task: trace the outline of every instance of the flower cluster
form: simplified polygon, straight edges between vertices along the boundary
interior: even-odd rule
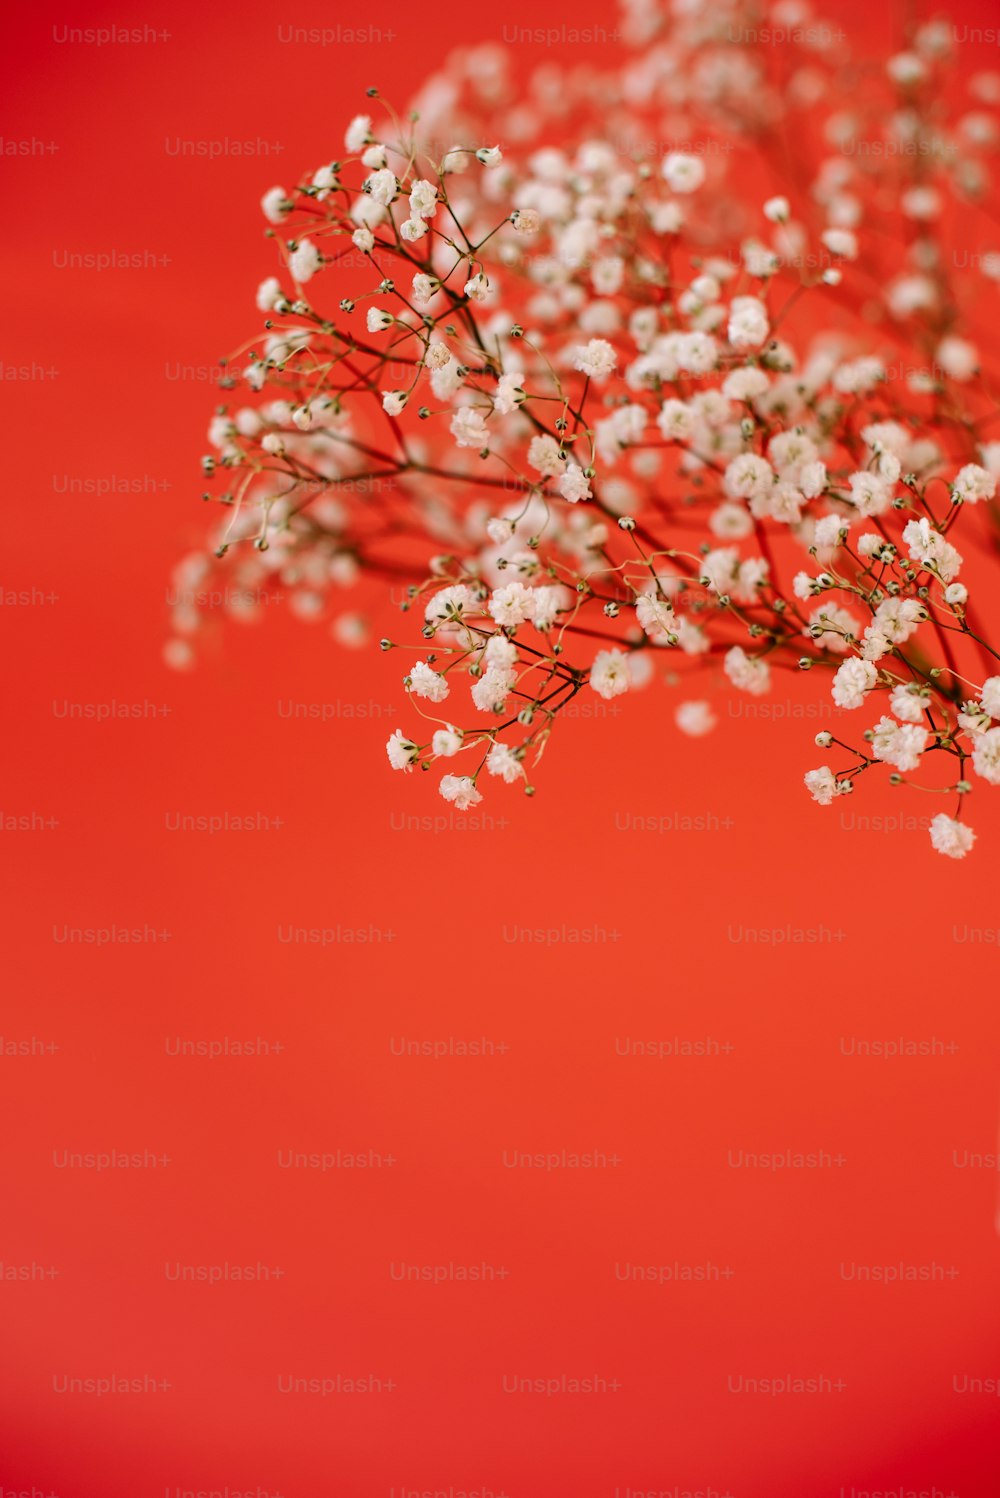
[[[525,788],[560,714],[581,691],[611,699],[654,679],[720,672],[736,693],[767,694],[781,670],[811,671],[840,715],[858,713],[858,733],[819,733],[816,744],[841,756],[804,776],[811,797],[828,806],[871,770],[949,798],[930,826],[934,848],[959,858],[973,846],[963,801],[976,781],[1000,783],[1000,656],[987,637],[1000,441],[990,440],[993,317],[975,315],[997,305],[1000,256],[975,251],[989,198],[1000,76],[957,73],[951,29],[933,21],[917,28],[907,49],[864,68],[837,43],[795,47],[792,65],[752,42],[764,23],[806,15],[802,5],[661,8],[645,0],[627,13],[634,49],[612,73],[544,68],[518,93],[496,48],[459,55],[401,123],[377,98],[347,125],[341,156],[262,200],[282,265],[257,291],[265,326],[228,377],[246,399],[215,414],[206,466],[229,513],[214,556],[238,546],[238,580],[248,588],[279,578],[302,617],[325,617],[330,593],[363,575],[395,582],[415,635],[381,643],[407,653],[403,676],[414,719],[386,745],[394,770],[441,765],[440,794],[460,810],[477,804],[490,777]],[[673,714],[682,733],[706,734],[716,723],[709,699],[684,693]],[[169,658],[187,665],[199,612],[181,607]],[[217,562],[199,553],[182,564],[179,582],[198,587]],[[344,643],[364,642],[364,619],[346,612],[333,622]]]

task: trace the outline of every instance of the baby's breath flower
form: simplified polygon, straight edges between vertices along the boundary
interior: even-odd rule
[[[956,40],[943,22],[924,24],[886,69],[790,39],[789,65],[776,70],[755,39],[733,46],[685,2],[653,13],[630,7],[640,51],[625,64],[545,70],[519,99],[501,50],[460,54],[409,111],[356,114],[344,133],[345,161],[321,161],[261,199],[277,268],[255,292],[264,326],[225,373],[201,468],[221,508],[206,555],[180,579],[166,661],[177,670],[192,664],[201,596],[214,566],[234,566],[247,591],[280,581],[298,618],[323,616],[335,592],[369,575],[385,576],[424,655],[401,673],[422,742],[397,729],[385,748],[392,767],[406,772],[473,747],[468,775],[444,775],[440,794],[460,811],[480,803],[479,774],[520,783],[584,688],[607,701],[654,678],[722,675],[721,690],[761,695],[789,668],[839,712],[879,703],[857,750],[824,729],[815,741],[831,761],[804,776],[810,796],[824,806],[874,778],[895,786],[920,768],[920,789],[959,797],[1000,782],[1000,676],[984,676],[995,663],[989,514],[1000,477],[1000,440],[988,439],[995,357],[979,327],[1000,276],[1000,256],[959,265],[944,230],[991,192],[985,158],[996,140],[1000,87],[971,80],[966,101],[946,80]],[[721,152],[708,170],[702,149],[669,149],[659,169],[615,134],[629,123],[688,117]],[[801,139],[800,223],[788,198],[758,193],[786,167],[772,145],[793,130]],[[673,716],[680,733],[699,737],[718,723],[712,703],[687,684]],[[945,812],[930,823],[934,849],[964,857],[976,834]],[[334,637],[354,646],[368,637],[364,619],[335,610]],[[472,721],[434,726],[433,707],[447,700]]]
[[[590,671],[589,683],[593,690],[606,701],[627,691],[630,685],[630,676],[628,658],[622,651],[614,649],[599,652],[594,661]]]
[[[441,796],[456,807],[458,811],[466,811],[469,807],[479,804],[483,799],[472,778],[468,776],[457,776],[449,774],[442,777],[439,788]]]

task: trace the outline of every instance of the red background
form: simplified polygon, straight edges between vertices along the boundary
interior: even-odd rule
[[[221,631],[188,677],[161,666],[170,566],[204,534],[198,463],[214,393],[207,370],[256,326],[252,291],[273,266],[257,205],[262,191],[331,155],[368,82],[401,104],[449,46],[553,21],[527,2],[444,15],[397,3],[362,17],[186,1],[166,8],[29,6],[8,20],[4,140],[42,143],[2,162],[6,213],[4,586],[31,601],[4,603],[2,808],[5,821],[2,1216],[0,1489],[90,1498],[215,1489],[302,1498],[425,1490],[519,1495],[699,1491],[755,1498],[916,1489],[975,1498],[998,1490],[996,1397],[956,1392],[967,1377],[997,1379],[997,1171],[955,1164],[997,1150],[998,809],[981,790],[973,812],[981,843],[964,865],[934,857],[921,827],[858,829],[809,804],[800,786],[822,719],[733,721],[721,695],[722,732],[695,742],[664,731],[669,701],[660,685],[561,730],[548,748],[534,802],[491,786],[486,825],[406,826],[443,810],[432,785],[391,776],[381,746],[405,707],[394,657],[345,651],[275,606],[257,626]],[[382,43],[334,47],[280,45],[276,27],[338,24],[380,27]],[[162,27],[168,39],[100,48],[57,41],[63,25]],[[171,140],[260,139],[281,152],[213,162],[169,155]],[[260,813],[282,823],[259,833],[170,832],[168,817]],[[842,1163],[778,1171],[733,1168],[739,1151],[824,1151]],[[96,948],[57,941],[64,927],[147,927],[170,938]],[[614,1266],[706,1263],[720,1269],[708,1282],[623,1282]],[[113,273],[59,268],[67,252],[169,256],[169,264]],[[603,1151],[596,1169],[507,1169],[504,1152]],[[280,1268],[263,1282],[187,1283],[170,1278],[174,1264]],[[485,1282],[437,1284],[394,1280],[399,1265],[493,1265]],[[944,1279],[890,1285],[845,1279],[843,1265],[941,1266]],[[282,1394],[279,1379],[379,1377],[382,1393]],[[709,1056],[619,1056],[615,1039],[718,1041]],[[899,40],[901,15],[848,4],[837,19],[875,41]],[[392,1157],[372,1168],[280,1169],[286,1150]],[[265,1040],[267,1054],[213,1059],[168,1054],[176,1041]],[[830,1392],[775,1396],[731,1392],[738,1378],[826,1378]],[[115,1376],[169,1384],[142,1394],[61,1394],[62,1379]],[[942,1041],[941,1054],[891,1059],[845,1055],[855,1040]],[[60,1168],[64,1150],[167,1156],[143,1169]],[[491,1040],[491,1055],[395,1056],[393,1041]],[[507,1394],[512,1377],[606,1380],[600,1393]],[[63,704],[145,703],[139,718],[101,722],[66,716]],[[928,816],[939,807],[866,793],[851,814]],[[286,701],[334,705],[331,721],[288,721],[277,708]],[[327,947],[280,942],[287,925],[336,930]],[[581,0],[566,24],[614,26],[605,6]],[[797,678],[772,699],[788,715],[813,700]],[[140,493],[75,493],[96,479]],[[668,818],[664,832],[630,830],[634,818]],[[988,11],[961,7],[956,24],[989,23]],[[556,940],[509,939],[541,926]]]

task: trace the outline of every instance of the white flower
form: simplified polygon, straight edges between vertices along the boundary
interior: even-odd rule
[[[702,558],[700,564],[700,576],[713,591],[721,596],[730,593],[738,579],[739,573],[739,554],[735,547],[713,549]]]
[[[505,783],[510,784],[523,774],[521,763],[513,751],[505,744],[497,740],[493,745],[487,757],[486,767],[489,774],[502,777]]]
[[[768,458],[782,479],[797,484],[804,467],[817,461],[817,447],[809,436],[800,430],[794,429],[777,433],[768,443],[767,452]]]
[[[474,407],[461,407],[453,414],[450,425],[450,431],[458,446],[481,449],[488,445],[489,435],[483,413]]]
[[[832,379],[834,389],[843,394],[859,394],[864,393],[886,379],[886,369],[881,360],[874,356],[864,356],[855,360],[844,363],[835,370]]]
[[[862,515],[869,517],[883,513],[890,506],[892,499],[891,485],[878,475],[866,470],[853,473],[849,479],[851,499]]]
[[[629,403],[616,407],[607,419],[597,422],[595,427],[598,451],[605,462],[613,463],[622,449],[641,441],[648,421],[648,413],[645,407],[636,403]]]
[[[767,200],[763,206],[764,216],[770,221],[776,223],[783,223],[787,221],[790,215],[790,205],[788,199],[782,196],[776,196]]]
[[[832,697],[837,706],[847,709],[856,709],[862,706],[866,696],[876,684],[878,675],[876,667],[869,662],[854,657],[844,662],[838,669],[834,676],[832,686]]]
[[[857,621],[847,610],[835,604],[825,603],[811,613],[809,618],[810,634],[823,647],[835,653],[844,654],[857,639],[858,631]]]
[[[413,277],[412,286],[413,300],[419,305],[425,305],[435,293],[438,284],[426,273],[418,273]]]
[[[755,454],[747,453],[734,458],[727,466],[723,481],[726,493],[732,498],[765,497],[775,481],[775,474],[769,463],[763,458]]]
[[[594,659],[589,678],[589,684],[603,699],[608,700],[627,691],[631,681],[627,656],[624,652],[616,649],[600,651]]]
[[[804,784],[814,799],[821,805],[830,805],[836,796],[843,794],[849,786],[849,781],[842,784],[838,783],[831,769],[827,766],[822,766],[817,769],[807,772],[804,777]]]
[[[400,234],[403,239],[411,243],[418,241],[428,233],[426,221],[418,217],[412,217],[403,221],[400,225]]]
[[[268,221],[273,224],[279,224],[285,220],[292,210],[293,204],[287,197],[284,189],[280,187],[274,187],[264,194],[261,200],[261,208]]]
[[[599,296],[614,296],[620,289],[623,282],[625,270],[625,261],[619,256],[607,256],[596,259],[591,268],[591,279],[595,290]]]
[[[276,277],[270,277],[261,282],[256,292],[256,305],[261,312],[268,312],[274,310],[277,303],[282,298],[282,293],[280,283]]]
[[[942,199],[940,194],[935,188],[928,186],[914,186],[903,192],[899,200],[901,209],[906,216],[918,220],[932,220],[940,214],[942,207]]]
[[[944,596],[945,602],[954,606],[962,606],[967,602],[968,596],[968,591],[964,584],[956,582],[950,584],[944,589]]]
[[[879,659],[893,648],[906,642],[915,632],[922,621],[927,617],[925,608],[919,600],[909,599],[889,598],[879,605],[871,623],[864,632],[862,653],[865,659],[870,661]]]
[[[498,145],[491,148],[482,147],[475,152],[477,160],[485,167],[492,168],[500,164],[503,158],[501,149]]]
[[[846,532],[848,528],[847,521],[838,515],[825,515],[816,521],[813,534],[813,543],[817,548],[826,550],[836,548],[840,543],[842,533]]]
[[[681,194],[688,194],[697,190],[705,180],[705,166],[700,158],[684,152],[675,151],[670,153],[665,157],[662,167],[662,174],[672,191]]]
[[[565,611],[570,605],[568,590],[561,584],[541,586],[534,588],[534,607],[533,622],[536,629],[540,631],[546,631],[552,628],[559,612]]]
[[[675,712],[675,721],[679,729],[687,735],[695,737],[702,736],[710,732],[717,724],[717,719],[709,703],[703,700],[693,700],[680,703]]]
[[[734,347],[741,348],[759,347],[769,335],[770,326],[766,307],[759,299],[749,296],[741,296],[733,298],[727,330],[729,341]]]
[[[487,297],[490,287],[489,279],[480,271],[466,282],[463,289],[466,296],[473,301],[481,302]]]
[[[476,708],[482,712],[501,712],[515,680],[515,673],[512,668],[498,665],[490,665],[481,677],[475,681],[471,689],[471,697]]]
[[[368,309],[366,319],[367,332],[372,333],[383,331],[392,325],[394,320],[392,315],[387,310],[372,306]]]
[[[417,745],[405,737],[401,729],[396,729],[387,742],[386,750],[389,761],[393,769],[411,772],[413,764],[419,753]]]
[[[441,796],[447,801],[454,804],[457,810],[464,811],[482,801],[482,794],[476,789],[473,779],[468,776],[449,775],[442,777],[439,788]]]
[[[992,721],[981,705],[972,700],[963,703],[957,717],[959,727],[970,736],[974,737],[983,733],[992,727]]]
[[[515,527],[515,522],[509,519],[498,517],[492,517],[486,521],[486,531],[488,538],[498,545],[502,545],[511,540]]]
[[[967,341],[954,336],[948,336],[943,339],[936,349],[935,362],[952,380],[963,383],[972,379],[979,367],[979,355],[974,345]]]
[[[373,201],[383,207],[387,207],[394,201],[398,188],[398,182],[393,172],[386,167],[371,174],[365,181],[365,189]]]
[[[512,223],[515,231],[526,236],[536,234],[541,226],[541,215],[536,209],[515,209],[512,215]]]
[[[585,345],[574,350],[573,367],[595,381],[601,381],[607,378],[615,369],[617,362],[617,354],[613,346],[604,339],[594,338]]]
[[[422,661],[417,661],[409,674],[410,690],[414,695],[425,698],[435,703],[443,701],[449,694],[449,685],[447,679]]]
[[[497,385],[497,392],[494,398],[494,410],[501,415],[506,415],[513,411],[524,397],[524,392],[520,383],[521,376],[517,374],[505,374],[500,376]]]
[[[572,503],[591,498],[591,490],[585,474],[577,463],[571,461],[566,464],[565,470],[559,478],[556,487],[563,498]]]
[[[437,207],[437,191],[433,183],[425,179],[417,179],[411,185],[409,196],[410,213],[411,217],[422,218],[428,218],[433,216]]]
[[[727,676],[736,688],[754,695],[764,695],[770,687],[770,668],[768,662],[761,657],[750,656],[739,646],[733,646],[727,653],[724,659],[724,668]]]
[[[640,624],[650,639],[659,640],[669,638],[671,643],[677,640],[678,622],[670,603],[651,593],[640,596],[636,601],[636,613]]]
[[[705,653],[710,649],[711,642],[707,634],[687,617],[681,617],[678,621],[678,642],[682,651],[689,655],[697,655]]]
[[[677,335],[677,362],[680,369],[696,375],[705,375],[715,367],[718,359],[718,346],[714,338],[700,330]]]
[[[425,621],[432,624],[446,621],[454,622],[470,614],[477,614],[482,612],[479,600],[471,588],[463,584],[457,584],[442,589],[431,597],[425,607]]]
[[[361,226],[352,233],[352,242],[359,251],[365,254],[370,253],[374,246],[375,240],[372,232],[367,226]]]
[[[967,464],[960,469],[952,485],[953,493],[967,503],[975,503],[981,500],[994,498],[996,490],[996,477],[977,464]]]
[[[441,168],[442,174],[460,174],[466,172],[469,166],[468,151],[458,146],[453,146],[443,157]]]
[[[1000,719],[1000,676],[994,676],[989,678],[984,682],[979,694],[984,709],[992,719]]]
[[[944,583],[950,583],[958,575],[963,559],[954,546],[932,527],[930,520],[925,516],[918,520],[909,521],[903,531],[903,539],[908,545],[911,558],[935,569]]]
[[[398,416],[405,407],[407,399],[406,391],[391,391],[384,394],[382,398],[383,409],[391,416]]]
[[[436,341],[429,344],[425,357],[425,366],[433,371],[443,369],[452,361],[452,355],[446,344]]]
[[[666,441],[688,441],[695,431],[695,414],[686,403],[676,398],[669,398],[663,404],[657,418],[657,426]]]
[[[899,684],[893,690],[890,697],[890,708],[897,718],[904,722],[916,724],[922,722],[925,708],[929,705],[928,699],[917,690],[912,690],[910,686]]]
[[[847,229],[837,228],[832,228],[823,232],[821,239],[825,247],[835,256],[850,260],[856,260],[858,253],[858,243],[855,235]]]
[[[483,659],[487,665],[508,669],[513,667],[517,660],[517,646],[500,631],[490,636],[483,652]]]
[[[913,724],[901,725],[888,716],[883,716],[873,730],[872,753],[876,759],[893,764],[899,771],[908,772],[918,768],[920,755],[924,750],[929,736],[928,731]]]
[[[827,486],[827,472],[825,464],[820,460],[802,463],[798,475],[798,484],[806,498],[817,498]],[[836,523],[838,530],[841,526],[846,529],[848,522],[840,517],[832,516],[824,516],[817,524],[817,531],[824,522]],[[833,545],[836,541],[824,542],[817,541],[818,545],[826,544]]]
[[[328,197],[330,191],[338,185],[338,177],[331,166],[325,166],[318,169],[313,176],[312,185],[320,190],[317,194],[317,200],[321,201]]]
[[[768,278],[776,273],[780,265],[780,260],[777,254],[767,246],[751,240],[744,243],[741,248],[742,257],[747,270],[751,276],[761,279]]]
[[[786,524],[797,524],[801,518],[801,507],[804,502],[804,497],[799,489],[789,482],[782,480],[772,486],[765,496],[751,499],[750,504],[751,513],[758,519],[767,517]]]
[[[345,145],[348,152],[355,154],[361,151],[371,134],[371,117],[366,115],[357,115],[351,121],[345,133]]]
[[[298,242],[295,249],[290,256],[289,265],[291,273],[297,282],[305,283],[315,274],[322,264],[322,258],[316,245],[307,237]]]
[[[498,624],[505,627],[517,627],[533,618],[535,604],[533,591],[520,582],[513,582],[493,590],[489,604],[489,612]]]
[[[992,784],[1000,784],[1000,726],[988,730],[976,736],[973,752],[973,767],[979,776]]]
[[[739,503],[726,501],[710,513],[708,521],[709,528],[715,536],[722,540],[738,540],[744,538],[753,532],[754,528],[753,520],[747,508]]]
[[[559,444],[556,439],[548,435],[537,435],[530,441],[527,454],[528,463],[543,476],[550,477],[558,475],[562,467]]]
[[[763,370],[748,366],[735,369],[726,376],[721,387],[722,394],[728,399],[741,402],[749,402],[765,394],[769,388],[768,376]]]
[[[462,733],[449,724],[446,728],[435,731],[432,737],[432,752],[439,757],[452,757],[461,749],[463,737]]]
[[[976,837],[975,832],[970,828],[941,812],[932,819],[929,830],[931,841],[935,850],[944,855],[956,859],[963,858],[971,849]]]

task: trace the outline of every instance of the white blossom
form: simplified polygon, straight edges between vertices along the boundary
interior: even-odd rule
[[[585,474],[577,463],[570,461],[559,478],[556,486],[561,496],[572,504],[592,497],[589,483]]]
[[[489,603],[489,613],[500,626],[515,628],[528,621],[534,616],[534,591],[519,582],[512,582],[494,590]]]
[[[499,776],[508,784],[512,783],[524,774],[520,761],[509,746],[498,740],[493,743],[486,760],[486,767],[489,774],[493,776]]]
[[[678,151],[672,151],[665,157],[662,167],[662,174],[672,191],[681,194],[688,194],[697,190],[705,181],[705,169],[703,161],[694,155]]]
[[[450,429],[458,447],[483,449],[488,445],[489,437],[485,419],[481,411],[472,407],[461,407],[453,414],[450,425]]]
[[[941,812],[931,820],[929,831],[932,844],[935,850],[944,855],[956,859],[963,858],[972,848],[976,835],[974,830]]]
[[[832,686],[832,696],[836,705],[845,709],[856,709],[862,706],[867,695],[875,686],[878,676],[877,668],[868,661],[853,657],[840,666],[834,676]]]
[[[727,653],[724,659],[724,669],[729,679],[736,688],[754,695],[763,695],[770,689],[770,666],[764,658],[757,656],[750,656],[739,646],[734,646]]]
[[[401,729],[396,729],[387,742],[386,747],[387,755],[392,768],[396,770],[411,771],[419,752],[416,744],[406,738]]]
[[[435,671],[423,661],[417,661],[409,673],[410,689],[413,694],[435,703],[443,701],[449,695],[449,685],[446,677]]]
[[[1000,727],[989,729],[975,737],[973,752],[973,767],[977,775],[992,784],[1000,784]]]
[[[617,354],[613,346],[604,339],[595,338],[576,350],[573,359],[573,367],[595,381],[602,381],[612,373],[617,363]]]
[[[471,806],[479,804],[483,799],[472,778],[468,776],[457,776],[449,774],[442,777],[439,788],[441,796],[456,807],[460,811],[465,811]]]
[[[352,154],[356,154],[362,150],[371,133],[372,120],[370,116],[359,114],[353,118],[346,130],[344,140],[347,151]]]
[[[675,712],[675,721],[679,729],[688,736],[699,737],[711,732],[717,725],[717,718],[709,703],[703,700],[690,700],[679,704]]]
[[[597,694],[607,701],[627,691],[630,684],[630,673],[627,655],[620,650],[611,649],[599,652],[595,658],[589,675],[589,684]]]
[[[312,240],[304,237],[296,246],[289,259],[289,268],[296,281],[302,283],[308,282],[322,265],[322,258],[318,249]]]
[[[804,783],[814,800],[821,805],[828,805],[849,786],[849,782],[838,783],[831,769],[825,765],[805,773]]]

